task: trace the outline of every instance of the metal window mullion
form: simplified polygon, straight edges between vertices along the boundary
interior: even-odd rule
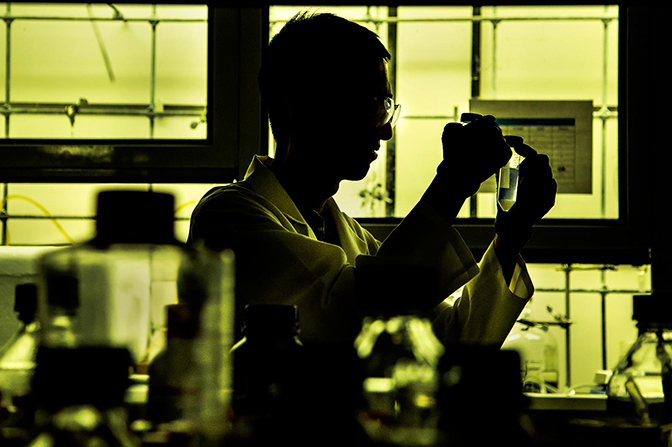
[[[11,62],[11,26],[13,19],[11,18],[6,18],[4,19],[6,26],[6,38],[5,59],[6,63],[5,70],[5,103],[4,108],[9,111],[10,105],[10,94]],[[9,131],[10,119],[9,114],[5,114],[5,138],[9,138]],[[7,14],[9,14],[11,10],[11,4],[7,3]]]
[[[492,95],[491,95],[494,100],[497,96],[497,28],[500,20],[491,19],[492,29]],[[493,15],[496,15],[496,6],[493,6]]]
[[[155,121],[154,113],[156,109],[155,99],[156,79],[156,48],[157,44],[156,33],[156,28],[159,22],[155,20],[150,20],[151,29],[152,35],[151,40],[150,59],[150,82],[149,129],[149,139],[154,139]],[[156,18],[156,4],[154,4],[152,10],[152,16]]]
[[[10,90],[10,60],[11,25],[12,19],[5,19],[6,29],[6,47],[5,51],[6,55],[5,80],[5,108],[9,108]],[[2,206],[0,209],[0,215],[2,218],[1,245],[7,245],[8,221],[8,204],[7,195],[8,197],[9,184],[5,182],[3,185]],[[5,114],[5,138],[9,138],[9,114]],[[9,14],[11,7],[11,3],[7,3],[6,8],[6,14]]]
[[[566,264],[563,269],[565,274],[565,316],[569,321],[571,318],[570,314],[571,306],[571,302],[570,300],[571,296],[570,277],[572,269],[572,264]],[[566,356],[565,361],[566,372],[565,383],[568,390],[571,386],[571,341],[570,326],[565,331]]]
[[[602,218],[606,218],[606,179],[607,171],[606,167],[607,161],[607,146],[606,142],[607,136],[607,119],[609,118],[608,101],[608,35],[610,19],[603,19],[603,36],[602,69],[602,105],[600,110],[601,128],[601,156],[602,160],[601,173],[601,195],[600,199],[601,213]]]

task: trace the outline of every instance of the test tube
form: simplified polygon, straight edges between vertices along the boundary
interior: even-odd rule
[[[519,174],[519,166],[522,161],[522,157],[512,148],[512,155],[507,164],[500,168],[498,179],[497,197],[500,207],[505,211],[509,211],[515,203],[517,198],[517,194]]]
[[[517,195],[519,172],[519,164],[523,161],[523,157],[516,152],[514,147],[511,147],[512,151],[512,155],[507,164],[500,168],[498,177],[497,194],[497,199],[500,206],[504,211],[509,211],[516,201]],[[462,113],[460,119],[464,125],[475,120],[482,115],[472,113]],[[519,139],[522,143],[522,138],[518,137],[514,137],[506,136],[507,143],[511,146],[515,146]]]

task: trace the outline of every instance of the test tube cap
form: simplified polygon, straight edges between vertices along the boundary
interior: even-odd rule
[[[465,112],[461,114],[460,118],[461,122],[466,123],[468,123],[473,121],[481,117],[483,115],[476,113]]]
[[[672,294],[659,294],[654,293],[649,295],[637,295],[633,296],[633,320],[644,323],[672,325]]]
[[[166,244],[175,243],[174,230],[174,198],[173,194],[134,190],[108,190],[99,193],[97,199],[96,229],[97,233],[95,240],[101,243],[135,243]]]

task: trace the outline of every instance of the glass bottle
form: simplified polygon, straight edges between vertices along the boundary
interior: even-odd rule
[[[151,366],[147,352],[157,339],[152,333],[165,327],[166,306],[180,302],[188,304],[194,311],[192,316],[198,323],[198,339],[194,347],[196,361],[188,363],[198,381],[200,392],[187,416],[195,430],[208,439],[221,435],[227,398],[223,391],[230,386],[230,374],[226,356],[232,344],[233,298],[233,264],[231,251],[215,253],[198,244],[187,246],[177,241],[174,235],[174,200],[172,195],[154,192],[125,190],[121,191],[103,191],[98,195],[96,228],[98,233],[92,240],[45,254],[38,262],[39,294],[38,314],[43,333],[39,349],[49,358],[51,352],[66,352],[73,357],[73,365],[53,363],[48,368],[66,370],[68,375],[81,376],[96,383],[98,387],[105,388],[105,374],[88,364],[77,352],[104,353],[119,357],[115,352],[125,352],[130,360],[124,371],[127,387],[130,375]],[[66,411],[65,407],[55,407],[44,410],[51,417]],[[42,396],[42,406],[59,401]],[[115,407],[118,418],[122,411]],[[76,405],[92,403],[84,400]]]
[[[198,330],[198,320],[195,316],[195,310],[186,304],[182,303],[166,306],[167,314],[167,338],[164,349],[154,358],[149,368],[149,385],[146,412],[148,420],[155,425],[186,419],[188,413],[188,405],[195,405],[196,385],[193,366],[195,350],[194,345]]]
[[[633,320],[637,321],[637,326],[639,334],[637,339],[615,368],[607,386],[608,408],[614,415],[636,418],[641,424],[666,424],[672,422],[672,380],[672,297],[657,295],[638,295],[633,297]]]
[[[129,429],[126,411],[124,407],[124,396],[129,382],[128,373],[132,363],[128,348],[83,346],[79,347],[53,347],[39,346],[35,372],[32,383],[36,401],[35,426],[36,434],[30,443],[29,447],[49,446],[54,447],[82,447],[94,445],[102,445],[110,447],[140,447],[140,441]]]
[[[361,330],[355,341],[356,352],[363,363],[363,378],[362,390],[366,402],[359,419],[370,439],[376,442],[394,445],[433,445],[439,441],[438,425],[439,411],[436,400],[439,384],[439,364],[444,348],[433,332],[430,320],[420,315],[416,306],[436,294],[436,278],[431,271],[418,266],[375,262],[368,265],[361,262],[357,267],[357,292],[359,301],[367,310],[368,315],[364,318]]]
[[[523,384],[523,391],[540,393],[557,392],[559,383],[559,366],[558,345],[556,340],[551,333],[548,325],[535,322],[529,319],[529,309],[525,309],[502,345],[502,349],[513,349],[520,355],[521,365],[521,376]]]
[[[303,346],[299,338],[299,324],[297,307],[292,305],[255,304],[245,306],[245,319],[242,339],[234,345],[231,351],[233,366],[233,399],[232,406],[234,417],[243,419],[268,418],[288,409],[296,383],[297,368],[303,354]]]
[[[2,401],[0,405],[13,412],[17,411],[14,399],[26,396],[30,391],[30,382],[35,366],[35,359],[38,342],[40,325],[36,319],[37,297],[36,285],[32,283],[18,284],[15,288],[15,300],[14,309],[21,324],[20,328],[0,350],[0,390],[2,394]]]

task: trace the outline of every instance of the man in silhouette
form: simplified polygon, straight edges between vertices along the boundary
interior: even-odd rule
[[[191,218],[190,241],[201,239],[215,249],[232,248],[236,256],[236,327],[241,327],[244,305],[255,303],[284,303],[298,306],[302,340],[319,341],[354,339],[361,325],[361,316],[369,304],[356,290],[357,276],[389,266],[396,284],[413,284],[420,268],[436,280],[428,293],[389,297],[390,308],[411,308],[432,317],[436,334],[445,342],[501,344],[534,290],[520,253],[534,226],[553,206],[557,187],[547,158],[517,140],[516,149],[526,158],[520,169],[521,177],[517,202],[509,212],[499,211],[496,221],[496,238],[478,263],[452,224],[465,200],[506,163],[512,152],[493,116],[476,117],[470,124],[448,123],[442,136],[444,158],[422,198],[384,242],[379,241],[339,209],[333,198],[343,180],[362,180],[378,155],[381,142],[390,139],[401,108],[395,103],[387,72],[390,55],[375,33],[357,24],[334,15],[301,13],[290,20],[268,45],[259,74],[260,93],[267,109],[276,146],[274,157],[255,156],[243,181],[213,189],[202,198]],[[465,284],[461,297],[450,307],[444,300]],[[386,297],[380,297],[376,305],[384,306]]]

